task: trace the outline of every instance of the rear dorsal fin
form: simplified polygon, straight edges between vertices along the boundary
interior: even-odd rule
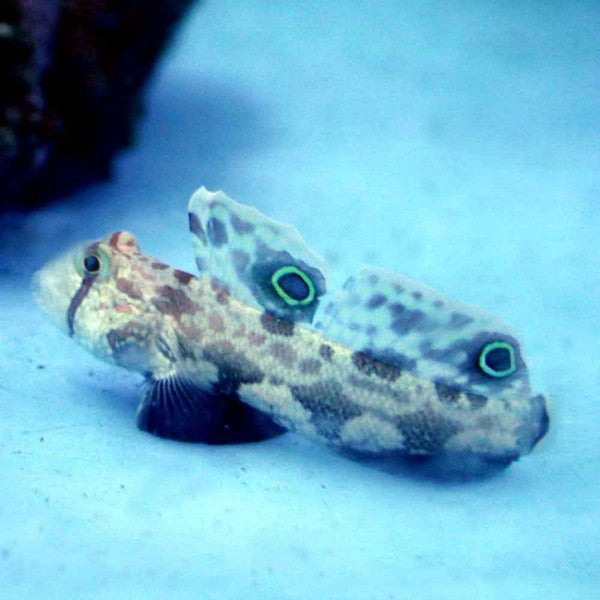
[[[477,307],[453,300],[418,282],[381,269],[362,268],[324,306],[320,312],[315,327],[337,341],[361,351],[370,356],[438,383],[475,394],[500,396],[529,393],[528,374],[515,333],[493,315]]]

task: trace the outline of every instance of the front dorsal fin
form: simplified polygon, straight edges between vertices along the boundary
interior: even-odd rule
[[[189,378],[178,374],[156,379],[152,378],[147,381],[148,387],[138,408],[137,423],[139,429],[161,437],[183,441],[202,442],[209,444],[227,444],[262,440],[281,433],[285,430],[277,425],[265,414],[240,401],[237,394],[226,394],[217,390],[213,391],[202,388]]]
[[[414,373],[421,377],[451,388],[485,396],[499,396],[529,393],[528,374],[515,333],[493,315],[477,307],[453,300],[418,282],[381,269],[362,268],[324,306],[315,325],[317,329],[339,342],[352,347],[363,354]]]
[[[191,198],[188,209],[190,229],[193,235],[195,257],[199,271],[219,280],[238,299],[262,309],[271,314],[291,322],[311,322],[320,300],[326,289],[327,269],[325,261],[309,248],[294,227],[280,223],[267,217],[254,208],[237,203],[221,192],[212,193],[201,187]]]

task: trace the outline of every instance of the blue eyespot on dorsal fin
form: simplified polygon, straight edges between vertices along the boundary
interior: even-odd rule
[[[191,198],[188,209],[190,230],[192,234],[196,261],[199,271],[210,275],[229,288],[232,295],[245,302],[280,318],[292,322],[311,322],[326,288],[327,266],[324,260],[307,245],[293,226],[280,223],[267,217],[254,208],[237,203],[221,192],[212,193],[201,187]]]
[[[529,394],[528,373],[516,333],[493,315],[480,308],[448,298],[435,290],[418,282],[382,269],[362,268],[356,275],[347,280],[342,290],[337,292],[324,304],[316,320],[315,327],[331,338],[366,354],[444,386],[484,396],[509,396]]]

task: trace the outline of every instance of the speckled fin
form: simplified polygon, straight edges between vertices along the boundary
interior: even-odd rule
[[[429,380],[458,389],[485,396],[494,395],[525,394],[529,393],[528,374],[515,333],[491,314],[477,307],[453,300],[418,282],[381,269],[363,268],[353,277],[323,306],[314,326],[332,339]],[[481,352],[486,348],[492,349],[499,346],[501,351],[489,355],[490,359],[514,360],[514,372],[504,377],[491,376],[482,370],[480,363]],[[509,346],[514,349],[513,357],[506,348]]]
[[[237,203],[221,192],[212,193],[201,187],[191,198],[188,209],[190,229],[192,233],[197,266],[199,271],[219,280],[237,298],[285,320],[311,322],[326,288],[327,269],[325,261],[308,247],[294,227],[270,219],[252,207]]]
[[[177,440],[218,444],[235,443],[261,440],[282,433],[283,429],[272,421],[268,416],[240,401],[236,394],[230,396],[200,388],[192,381],[183,376],[173,375],[165,378],[148,380],[148,387],[138,408],[137,421],[138,428],[158,436]]]

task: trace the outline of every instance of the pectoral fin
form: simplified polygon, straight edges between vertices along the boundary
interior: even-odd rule
[[[284,430],[263,413],[241,402],[237,394],[226,395],[199,387],[195,382],[183,376],[175,374],[168,377],[157,379],[151,378],[147,381],[148,387],[138,408],[137,425],[139,429],[161,437],[183,441],[200,442],[211,444],[227,444],[262,440],[282,433]]]

